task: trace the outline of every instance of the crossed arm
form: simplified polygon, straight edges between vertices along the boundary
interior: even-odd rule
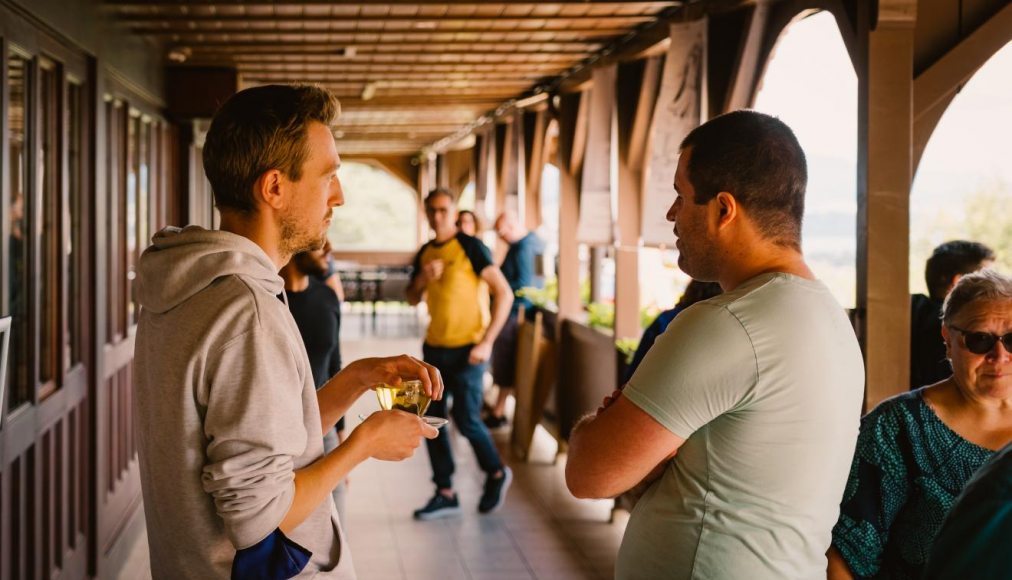
[[[684,440],[671,432],[617,391],[605,400],[604,406],[594,415],[589,415],[581,420],[571,433],[566,470],[566,482],[571,493],[577,498],[600,498],[615,497],[645,480],[658,477],[669,460],[674,457]]]

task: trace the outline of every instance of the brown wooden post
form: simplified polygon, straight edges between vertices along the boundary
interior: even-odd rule
[[[493,219],[505,212],[512,213],[517,219],[522,220],[523,216],[520,210],[520,202],[522,182],[519,178],[520,163],[518,158],[517,119],[511,118],[495,125],[495,160],[496,184],[495,213],[489,217]]]
[[[418,166],[417,181],[418,203],[418,210],[417,214],[418,226],[417,230],[418,234],[418,244],[420,245],[429,239],[429,232],[428,223],[425,215],[424,200],[429,192],[429,181],[430,165],[425,158],[420,158]]]
[[[548,110],[543,106],[537,110],[524,112],[522,118],[523,128],[524,171],[526,180],[524,208],[525,207],[524,224],[528,229],[536,229],[542,224],[541,203],[541,182],[544,166],[547,161],[546,139],[549,123]]]
[[[640,283],[638,265],[641,224],[641,199],[644,181],[643,171],[650,124],[660,83],[661,60],[658,56],[621,65],[618,70],[617,95],[619,159],[618,170],[618,239],[616,244],[615,315],[615,338],[638,338],[641,332],[639,316],[640,300]]]
[[[558,164],[560,172],[559,265],[558,271],[559,293],[558,301],[560,322],[563,318],[583,318],[579,294],[579,262],[577,234],[580,185],[584,149],[586,142],[587,99],[580,93],[562,95],[559,110],[559,131]]]
[[[440,188],[450,189],[450,178],[448,164],[447,154],[444,152],[437,154],[435,160],[435,185]]]
[[[762,45],[766,32],[770,12],[768,0],[757,0],[751,11],[746,27],[746,31],[738,49],[738,54],[734,65],[733,76],[724,107],[724,111],[731,111],[750,107],[753,102],[757,83],[765,63],[761,61],[762,51]]]
[[[865,402],[868,410],[887,397],[907,390],[909,381],[909,349],[910,315],[908,282],[909,250],[909,200],[912,177],[913,125],[913,61],[916,14],[916,0],[879,0],[876,29],[869,31],[872,14],[867,14],[859,28],[862,37],[859,76],[858,237],[858,293],[859,335],[865,352],[867,381]]]

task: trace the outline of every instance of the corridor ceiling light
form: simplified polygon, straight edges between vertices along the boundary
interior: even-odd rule
[[[367,82],[364,86],[361,95],[361,100],[366,101],[370,100],[374,97],[377,87],[377,82]]]
[[[178,64],[181,64],[187,61],[192,54],[192,50],[188,47],[175,47],[169,50],[167,54],[168,61]]]

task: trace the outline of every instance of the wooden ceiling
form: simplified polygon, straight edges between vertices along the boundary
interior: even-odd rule
[[[237,68],[243,87],[280,82],[309,82],[330,88],[341,99],[343,112],[339,126],[339,149],[346,154],[411,154],[466,128],[482,115],[510,101],[543,89],[573,70],[624,43],[635,42],[638,33],[658,26],[658,20],[684,2],[672,1],[634,2],[577,1],[548,3],[451,1],[435,2],[399,1],[376,2],[318,1],[275,2],[226,0],[106,1],[118,20],[135,33],[155,39],[169,65],[171,56],[185,56],[184,66],[224,66]]]

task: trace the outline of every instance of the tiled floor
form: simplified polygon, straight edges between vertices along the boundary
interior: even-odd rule
[[[478,515],[476,508],[484,478],[466,441],[458,435],[453,438],[457,471],[455,482],[464,513],[458,518],[426,522],[413,521],[410,512],[423,505],[432,494],[431,473],[424,445],[411,459],[398,463],[367,461],[351,474],[347,508],[347,534],[359,580],[440,580],[611,579],[615,557],[624,529],[625,518],[620,514],[615,523],[608,523],[611,502],[578,501],[570,496],[564,484],[564,458],[552,465],[557,445],[546,432],[538,430],[530,463],[519,463],[507,457],[516,477],[503,508],[491,515]],[[344,360],[401,353],[419,354],[420,344],[417,338],[377,338],[358,334],[359,324],[346,324],[343,343]],[[121,578],[150,578],[144,542],[139,547]],[[358,421],[355,417],[379,409],[375,399],[363,396],[348,415],[351,429]],[[508,430],[494,434],[501,449],[506,449]]]

